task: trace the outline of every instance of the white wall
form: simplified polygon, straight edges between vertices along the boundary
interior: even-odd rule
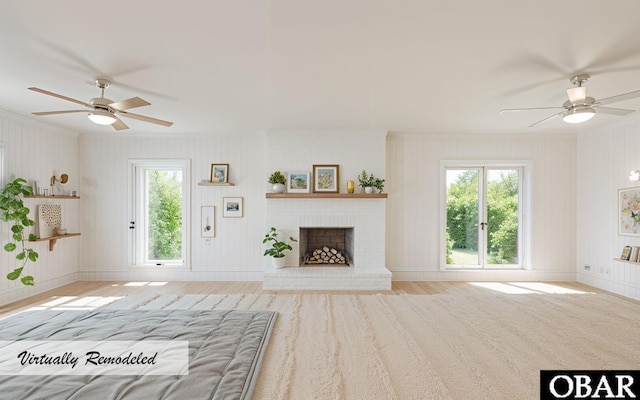
[[[40,289],[52,287],[77,279],[88,279],[261,280],[266,260],[261,242],[267,227],[267,178],[272,171],[310,170],[313,164],[340,164],[341,186],[364,169],[386,178],[386,266],[394,272],[394,279],[575,279],[577,265],[594,264],[590,275],[580,271],[581,280],[602,286],[615,283],[624,287],[638,285],[596,274],[599,265],[612,266],[611,260],[630,239],[615,236],[615,197],[618,187],[628,186],[628,170],[640,167],[640,163],[631,145],[634,126],[617,128],[605,135],[594,133],[582,136],[578,146],[574,136],[471,136],[407,135],[370,131],[314,131],[257,133],[238,136],[213,135],[205,138],[175,135],[155,138],[122,133],[76,136],[36,122],[1,114],[0,139],[5,149],[5,178],[13,174],[47,181],[52,173],[69,173],[71,180],[67,187],[78,189],[82,199],[63,203],[66,212],[76,206],[82,217],[77,223],[82,234],[80,238],[59,241],[54,252],[49,253],[45,244],[39,244],[41,257],[34,272]],[[479,160],[531,160],[533,167],[533,187],[531,271],[462,273],[438,271],[438,211],[440,163],[442,159]],[[128,160],[135,158],[188,158],[192,160],[192,270],[188,272],[172,270],[129,269]],[[200,187],[197,182],[208,177],[210,163],[229,163],[231,180],[235,187]],[[199,237],[199,209],[201,205],[216,205],[216,238],[209,242]],[[221,205],[223,196],[240,196],[245,198],[245,217],[238,219],[221,218]],[[33,294],[34,290],[0,279],[3,300]],[[593,234],[583,231],[601,219],[611,224]],[[9,271],[7,256],[2,254],[2,274]],[[579,260],[575,256],[576,226],[581,230],[578,239]],[[576,175],[580,184],[580,195],[576,197]],[[608,209],[608,216],[593,218]],[[576,203],[580,214],[579,223],[576,218]],[[622,147],[625,157],[618,156]]]
[[[262,240],[267,228],[266,204],[265,193],[271,190],[267,180],[272,171],[278,169],[285,173],[289,171],[311,171],[313,164],[340,164],[341,191],[349,179],[356,179],[357,174],[364,168],[380,177],[384,175],[385,132],[341,132],[300,131],[260,133],[237,136],[214,136],[206,138],[172,136],[156,138],[132,136],[128,134],[113,134],[101,136],[81,136],[80,141],[83,217],[82,222],[84,245],[79,279],[94,280],[116,279],[121,280],[162,280],[261,280],[266,261]],[[143,158],[188,158],[192,160],[192,271],[130,268],[128,249],[130,240],[128,205],[128,160]],[[229,187],[197,187],[197,181],[208,178],[210,163],[230,163],[230,180],[236,185]],[[202,205],[216,205],[216,238],[208,242],[199,235],[199,210]],[[221,218],[221,208],[223,196],[244,196],[244,218]]]
[[[69,182],[63,187],[67,191],[79,188],[79,176],[77,134],[62,130],[31,120],[0,112],[0,146],[4,155],[2,186],[11,179],[18,177],[27,179],[30,185],[35,179],[40,181],[41,186],[49,188],[48,183],[52,175],[69,174]],[[5,278],[7,274],[20,265],[15,259],[15,253],[0,252],[0,304],[5,304],[72,282],[76,280],[82,236],[57,241],[53,252],[48,251],[48,241],[28,243],[40,255],[36,263],[28,263],[25,273],[34,276],[35,287],[25,287],[18,281],[9,281]],[[64,226],[71,232],[78,232],[79,226],[80,200],[25,199],[25,203],[31,210],[30,217],[35,219],[38,204],[50,203],[62,205]],[[9,224],[0,223],[0,243],[4,246],[9,237]]]
[[[262,280],[262,241],[264,225],[264,197],[267,174],[264,168],[265,148],[265,134],[249,134],[238,137],[213,135],[207,138],[185,137],[178,135],[163,137],[135,137],[128,133],[100,136],[85,135],[80,138],[83,218],[82,222],[84,242],[80,272],[80,279],[94,280]],[[191,272],[163,266],[159,269],[130,268],[129,249],[131,231],[129,227],[130,216],[127,209],[129,195],[128,178],[128,159],[189,158],[192,164]],[[198,186],[197,182],[208,178],[211,163],[228,163],[230,180],[235,186],[222,187]],[[200,237],[200,209],[202,205],[216,205],[216,237],[208,241]],[[225,196],[244,197],[244,218],[222,218],[222,201]]]
[[[387,177],[389,196],[387,219],[387,267],[394,273],[394,280],[503,280],[516,279],[575,280],[575,260],[576,142],[574,136],[558,136],[534,134],[526,136],[453,136],[392,134],[387,141]],[[532,211],[530,271],[477,271],[473,272],[439,271],[440,160],[530,160],[532,165]]]
[[[578,281],[640,300],[640,265],[616,262],[612,259],[620,257],[622,249],[625,245],[640,246],[640,237],[618,236],[618,189],[639,186],[639,182],[628,181],[629,172],[640,168],[640,153],[638,135],[640,128],[640,119],[636,118],[618,124],[611,128],[581,133],[578,137],[578,183],[577,210],[578,214],[577,231],[577,263]],[[590,271],[585,269],[585,265],[590,267]]]

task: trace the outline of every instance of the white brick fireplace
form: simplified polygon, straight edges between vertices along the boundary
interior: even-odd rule
[[[340,198],[336,199],[314,198],[279,198],[267,200],[267,218],[269,227],[273,226],[278,229],[280,238],[299,237],[300,228],[353,228],[353,266],[300,266],[301,250],[298,242],[294,244],[293,249],[286,257],[286,268],[276,269],[268,266],[264,273],[263,289],[271,290],[391,290],[391,272],[385,267],[385,242],[386,200],[382,198]]]
[[[300,227],[352,228],[354,265],[333,267],[323,266],[299,266],[300,252],[298,244],[287,256],[285,269],[272,269],[269,258],[264,257],[263,289],[271,290],[390,290],[392,273],[385,266],[386,200],[382,198],[343,198],[292,198],[266,198],[266,221],[265,232],[271,227],[276,227],[282,238],[294,237],[298,239]],[[311,171],[314,164],[339,164],[339,192],[346,195],[346,184],[349,179],[357,182],[357,177],[364,169],[378,177],[385,177],[386,143],[387,132],[370,130],[310,130],[306,131],[292,131],[266,132],[266,176],[277,169],[285,174],[292,171]],[[265,191],[270,190],[265,177]],[[360,187],[356,187],[356,193],[360,193]]]

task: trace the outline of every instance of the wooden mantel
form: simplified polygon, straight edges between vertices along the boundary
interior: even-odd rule
[[[286,193],[266,193],[266,198],[269,199],[379,199],[388,198],[388,193],[375,193],[373,194],[357,193]]]

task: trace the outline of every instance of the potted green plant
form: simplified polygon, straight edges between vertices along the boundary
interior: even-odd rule
[[[263,240],[263,244],[271,242],[270,247],[265,250],[264,256],[271,256],[274,268],[283,268],[285,259],[285,251],[291,251],[292,249],[291,243],[298,241],[292,237],[289,238],[289,242],[284,242],[278,239],[278,233],[276,227],[271,227],[269,232],[265,236]]]
[[[377,193],[382,193],[384,189],[385,179],[379,178],[375,178],[375,180],[373,184],[373,187],[379,192]]]
[[[369,194],[372,193],[376,182],[376,179],[373,174],[368,174],[364,169],[361,174],[358,176],[358,180],[361,187],[364,188],[365,193]]]
[[[29,275],[22,276],[23,271],[28,261],[35,262],[39,254],[32,249],[26,247],[25,243],[36,238],[35,234],[30,234],[26,235],[26,229],[35,225],[35,221],[29,218],[30,209],[25,206],[21,195],[33,195],[33,187],[26,184],[26,180],[22,178],[16,178],[5,186],[0,193],[0,219],[5,222],[12,224],[10,228],[11,232],[10,240],[3,246],[4,250],[8,252],[19,250],[15,257],[22,264],[7,275],[7,279],[11,280],[15,280],[21,277],[21,282],[25,285],[34,286],[34,277]]]
[[[285,189],[286,178],[279,170],[272,173],[267,182],[273,185],[272,189],[274,193],[282,193],[286,190]]]

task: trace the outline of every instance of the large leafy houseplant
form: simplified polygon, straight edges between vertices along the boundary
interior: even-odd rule
[[[285,251],[291,251],[292,249],[291,243],[298,241],[292,237],[289,238],[289,243],[278,240],[278,233],[276,227],[271,227],[269,233],[266,234],[263,243],[272,242],[270,247],[265,250],[264,256],[270,256],[274,258],[281,258],[285,257]]]
[[[21,196],[28,195],[33,195],[33,188],[27,184],[26,180],[22,178],[16,178],[5,186],[0,193],[0,219],[10,224],[10,239],[3,247],[5,251],[10,252],[18,251],[15,257],[22,264],[7,275],[7,279],[12,280],[20,279],[23,284],[33,286],[34,282],[33,276],[27,275],[21,276],[28,261],[35,262],[38,257],[38,253],[32,249],[26,247],[25,243],[36,238],[35,234],[30,234],[26,235],[26,229],[35,225],[35,221],[29,218],[30,209],[25,206]]]

